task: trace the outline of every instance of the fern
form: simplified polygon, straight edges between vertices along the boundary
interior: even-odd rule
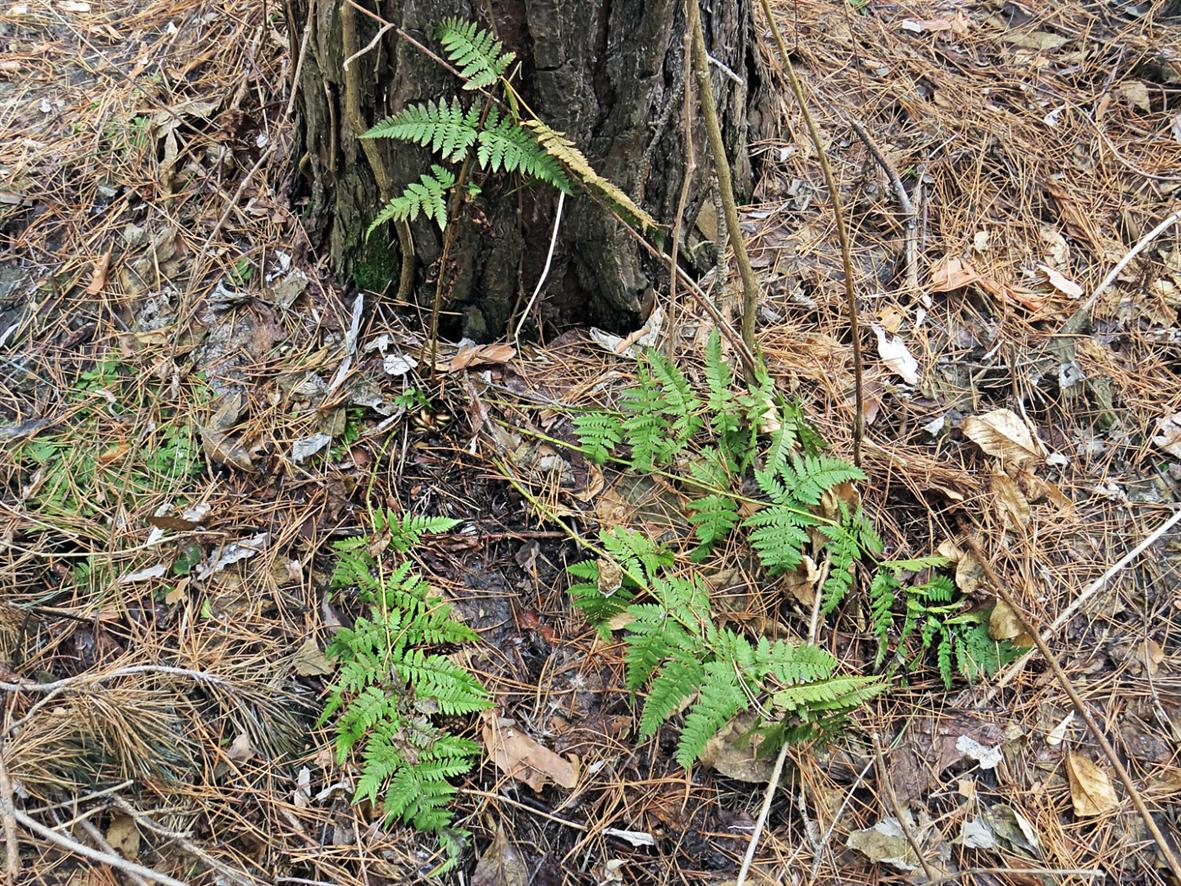
[[[374,126],[360,137],[368,139],[387,138],[405,141],[428,147],[443,159],[452,162],[461,162],[477,139],[480,111],[474,106],[466,111],[454,97],[450,104],[444,99],[409,106],[399,113]]]
[[[688,503],[689,519],[701,544],[698,550],[698,556],[708,553],[715,543],[728,537],[740,520],[737,499],[723,493],[714,492]],[[690,465],[690,473],[703,487],[718,490],[731,489],[732,483],[724,452],[715,447],[710,447],[703,451],[701,460]]]
[[[774,574],[792,571],[801,563],[803,555],[803,545],[810,541],[806,527],[816,525],[817,521],[800,509],[784,505],[770,505],[744,521],[743,526],[749,530],[748,541],[764,567]]]
[[[821,590],[822,601],[821,610],[824,615],[831,614],[844,599],[852,587],[856,562],[861,552],[858,537],[855,532],[855,526],[842,503],[842,520],[836,525],[826,524],[818,527],[819,532],[828,538],[829,564],[829,572]]]
[[[725,443],[729,443],[734,435],[740,431],[742,426],[742,416],[738,409],[738,401],[732,389],[733,375],[731,368],[723,359],[722,354],[720,333],[715,329],[710,333],[705,350],[705,374],[708,390],[708,398],[707,403],[711,426],[717,436]]]
[[[431,165],[432,172],[422,174],[418,182],[411,182],[401,194],[391,199],[372,222],[366,232],[367,239],[380,226],[391,220],[414,220],[421,214],[437,223],[441,230],[446,228],[447,220],[446,194],[455,184],[455,177],[446,169],[437,165]]]
[[[704,666],[697,698],[686,716],[676,754],[676,762],[687,769],[700,757],[710,739],[719,732],[726,723],[738,713],[749,708],[749,701],[739,682],[739,674],[732,661],[721,659],[710,662]]]
[[[455,18],[447,18],[439,28],[438,37],[452,63],[461,68],[459,74],[465,81],[463,89],[478,90],[495,84],[515,58],[515,53],[504,50],[501,42],[490,32],[480,28],[476,23]]]
[[[462,715],[490,707],[489,694],[472,674],[432,648],[473,642],[477,635],[455,618],[450,605],[431,593],[428,583],[406,561],[389,571],[372,552],[385,547],[402,554],[412,549],[426,533],[449,531],[457,520],[376,511],[372,535],[351,538],[335,543],[336,561],[330,584],[336,592],[351,590],[366,609],[349,628],[339,628],[325,654],[341,663],[320,721],[335,719],[335,741],[338,763],[359,755],[360,773],[355,787],[354,802],[366,801],[381,808],[387,822],[400,821],[437,834],[454,864],[460,844],[449,831],[455,788],[449,780],[470,770],[480,751],[476,744],[448,733],[423,712],[433,710],[445,715]]]
[[[539,120],[527,120],[522,123],[535,135],[542,148],[552,157],[560,162],[571,171],[579,182],[595,191],[617,210],[623,214],[646,234],[654,234],[662,231],[661,226],[626,194],[611,182],[598,174],[571,140],[562,133],[551,128]]]
[[[489,113],[485,126],[478,134],[477,158],[481,167],[495,173],[501,171],[512,172],[516,171],[550,185],[567,194],[572,193],[569,181],[561,165],[543,150],[531,133],[510,117],[500,115],[494,107]]]
[[[600,465],[606,462],[614,450],[623,440],[623,430],[617,417],[603,412],[581,413],[573,419],[574,429],[586,457],[591,461]]]

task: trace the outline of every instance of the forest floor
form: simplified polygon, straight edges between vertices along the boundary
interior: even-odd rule
[[[0,520],[0,817],[9,883],[416,883],[437,861],[435,843],[351,803],[355,770],[334,762],[329,729],[315,723],[333,667],[322,651],[347,615],[327,590],[332,541],[367,531],[371,506],[458,518],[460,526],[427,542],[416,558],[482,639],[467,660],[492,692],[500,733],[475,716],[459,725],[498,758],[533,754],[531,771],[510,776],[488,758],[461,782],[455,811],[473,838],[452,883],[734,883],[768,787],[769,761],[737,755],[686,771],[674,764],[672,730],[640,743],[617,642],[603,640],[569,604],[565,566],[581,557],[563,526],[638,525],[655,534],[684,527],[677,495],[659,482],[596,466],[544,437],[570,439],[570,412],[616,399],[637,365],[585,331],[568,331],[542,346],[441,346],[440,370],[427,373],[421,320],[374,293],[347,292],[329,276],[290,205],[289,43],[278,7],[232,0],[145,0],[133,14],[115,0],[29,0],[0,7]],[[1181,224],[1159,232],[1105,287],[1106,277],[1134,245],[1181,209],[1181,22],[1154,3],[856,2],[781,2],[783,26],[846,204],[867,349],[863,503],[896,556],[950,553],[960,590],[979,612],[994,604],[967,543],[975,537],[1095,718],[1166,838],[1181,843],[1181,527],[1159,534],[1144,554],[1112,569],[1176,515],[1181,485]],[[837,743],[790,754],[747,883],[1167,883],[1169,873],[1129,793],[1044,659],[947,690],[934,667],[919,668],[856,716]],[[763,177],[743,222],[763,292],[759,338],[772,375],[838,455],[851,452],[853,371],[834,218],[798,106],[780,89],[781,139],[756,145]],[[711,563],[728,618],[755,630],[805,636],[816,583],[756,580],[736,544]],[[856,601],[831,616],[819,637],[850,671],[872,671],[875,642]],[[652,334],[695,376],[709,322],[681,295]],[[900,175],[914,210],[911,234],[886,166]],[[1029,643],[996,609],[991,636]],[[884,156],[879,163],[850,125],[863,125]],[[915,279],[905,271],[908,236],[916,248]],[[766,40],[769,70],[784,74]]]

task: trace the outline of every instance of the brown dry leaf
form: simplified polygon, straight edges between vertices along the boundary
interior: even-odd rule
[[[751,736],[751,730],[757,725],[754,713],[746,712],[731,721],[707,743],[700,757],[700,762],[727,777],[748,783],[765,784],[770,781],[774,761],[758,754],[761,743],[759,736]]]
[[[1068,42],[1068,38],[1063,36],[1044,31],[1017,31],[1004,34],[1001,38],[1003,41],[1020,48],[1034,50],[1051,51],[1059,48]]]
[[[1145,668],[1150,676],[1155,676],[1165,659],[1165,654],[1161,646],[1155,640],[1149,639],[1145,641],[1143,648],[1143,655]]]
[[[496,836],[491,844],[481,857],[471,878],[471,886],[526,886],[530,883],[528,867],[524,858],[515,845],[508,840],[502,825],[497,828]]]
[[[1082,817],[1090,817],[1102,815],[1116,808],[1119,803],[1108,775],[1088,758],[1070,751],[1066,758],[1065,764],[1070,786],[1073,807],[1076,815]]]
[[[917,360],[911,353],[901,337],[888,335],[882,327],[876,324],[872,324],[872,329],[877,338],[879,355],[884,365],[907,384],[917,385],[919,381],[919,364]]]
[[[1032,646],[1034,642],[1031,636],[1027,633],[1021,620],[1015,611],[1004,601],[998,599],[990,615],[988,633],[991,638],[998,641],[1012,640],[1014,645],[1026,648]]]
[[[981,279],[980,274],[965,260],[949,255],[934,264],[931,269],[931,278],[930,289],[931,293],[942,293],[962,288]]]
[[[963,420],[962,429],[964,435],[978,445],[984,452],[997,458],[1004,464],[1022,468],[1040,464],[1045,460],[1046,449],[1033,430],[1010,409],[1000,408],[979,416],[971,416]]]
[[[105,286],[111,261],[112,252],[109,250],[98,259],[95,265],[90,282],[84,293],[91,296],[96,296],[100,294]]]
[[[564,788],[572,789],[577,785],[578,769],[576,764],[546,748],[518,729],[512,720],[501,718],[493,711],[486,711],[481,714],[482,725],[481,732],[484,743],[492,760],[501,771],[539,791],[550,781]]]
[[[132,817],[119,813],[113,813],[105,835],[106,840],[115,851],[125,857],[133,860],[137,858],[140,845],[141,837],[137,824]]]
[[[467,346],[460,349],[443,368],[450,372],[457,372],[475,365],[490,364],[505,364],[516,356],[516,350],[510,345],[501,343],[495,344]]]
[[[805,555],[796,569],[783,575],[780,580],[782,587],[804,607],[811,607],[815,601],[816,586],[819,581],[821,573],[814,560],[810,557]]]
[[[295,672],[301,676],[319,676],[331,674],[335,669],[335,664],[326,657],[314,639],[308,638],[296,651],[292,659],[292,665]]]
[[[1131,80],[1123,83],[1117,88],[1116,93],[1120,99],[1132,108],[1147,113],[1151,111],[1150,95],[1147,86],[1140,80]]]
[[[985,578],[983,570],[979,562],[970,552],[961,550],[952,540],[946,540],[937,547],[937,553],[945,557],[955,565],[955,584],[960,591],[965,594],[972,594],[977,590]]]
[[[1024,529],[1029,523],[1031,518],[1030,505],[1017,483],[1005,472],[999,469],[994,471],[991,477],[991,488],[998,513],[1005,528],[1013,531]]]

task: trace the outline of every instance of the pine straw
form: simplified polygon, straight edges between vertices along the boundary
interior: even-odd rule
[[[127,804],[179,841],[141,824],[140,863],[206,883],[220,866],[266,882],[409,882],[433,863],[427,841],[375,826],[310,723],[320,681],[294,677],[293,653],[308,638],[322,646],[335,613],[323,606],[324,541],[362,528],[370,499],[465,518],[471,529],[428,548],[422,559],[489,643],[471,662],[493,689],[502,712],[559,753],[578,755],[583,776],[576,791],[531,794],[486,764],[463,787],[460,819],[483,849],[500,825],[552,877],[592,883],[610,859],[624,859],[627,883],[709,882],[733,875],[749,835],[760,791],[706,772],[680,773],[661,739],[637,748],[616,645],[603,645],[568,608],[560,569],[579,554],[496,480],[489,457],[504,458],[489,423],[567,434],[562,413],[613,401],[635,370],[573,334],[480,378],[445,380],[459,419],[449,437],[368,434],[351,451],[357,466],[290,462],[291,443],[319,430],[330,404],[297,393],[306,376],[335,373],[349,310],[315,272],[281,189],[287,178],[286,39],[253,3],[148,2],[131,14],[109,1],[78,14],[35,0],[21,17],[6,7],[20,73],[0,75],[3,262],[27,281],[1,304],[0,396],[6,424],[47,420],[114,466],[86,495],[90,510],[47,518],[36,509],[37,471],[1,458],[0,649],[20,679],[93,678],[43,706],[2,749],[21,807],[51,826],[84,814],[105,830]],[[909,392],[874,358],[865,385],[878,414],[869,426],[864,500],[898,554],[922,554],[977,526],[1032,616],[1047,624],[1085,584],[1160,523],[1177,485],[1146,440],[1159,417],[1181,410],[1175,325],[1125,319],[1159,296],[1145,291],[1179,241],[1176,229],[1136,262],[1096,308],[1100,334],[1076,342],[1079,368],[1109,378],[1118,426],[1104,431],[1106,406],[1058,386],[1054,334],[1076,305],[1035,272],[1043,261],[1090,291],[1127,247],[1174,208],[1181,149],[1157,85],[1146,113],[1119,91],[1176,48],[1176,26],[1100,13],[1084,3],[1038,4],[1022,23],[989,25],[987,8],[962,8],[968,32],[909,33],[901,21],[955,20],[958,11],[920,2],[856,12],[844,3],[798,2],[782,18],[846,196],[866,320],[898,312],[902,336],[921,363],[923,390]],[[931,730],[972,712],[1014,735],[995,774],[962,765],[934,775],[909,802],[932,860],[945,850],[958,867],[1104,868],[1113,879],[1159,882],[1137,822],[1127,809],[1087,822],[1073,816],[1058,749],[1043,741],[1069,710],[1062,692],[1034,665],[998,703],[980,705],[981,689],[947,694],[931,679],[896,690],[832,752],[800,755],[777,800],[753,873],[772,882],[867,883],[889,875],[843,847],[848,833],[891,814],[865,735],[883,734],[892,771],[912,740],[926,769]],[[766,180],[744,222],[767,294],[760,340],[781,390],[797,397],[838,453],[849,452],[853,384],[832,221],[797,110],[783,99],[784,140],[758,146]],[[1180,560],[1175,537],[1123,574],[1052,642],[1154,803],[1164,810],[1177,786],[1173,742],[1179,694],[1174,600]],[[1025,531],[1004,530],[988,485],[989,461],[955,431],[961,416],[1020,402],[1051,447],[1071,460],[1046,474],[1075,504],[1036,503]],[[901,286],[902,227],[889,183],[848,127],[851,118],[867,127],[899,173],[925,170],[920,281],[944,255],[968,256],[978,271],[1040,296],[1041,312],[971,290],[935,295],[920,326],[921,295]],[[217,466],[134,495],[128,487],[139,453],[157,451],[172,415],[207,424],[224,395],[247,394],[233,437],[256,454],[257,474]],[[509,466],[551,508],[590,533],[597,519],[643,519],[662,532],[674,511],[659,485],[629,498],[567,455],[557,471],[538,468],[536,444]],[[995,801],[1013,806],[1036,827],[1042,859],[950,847],[962,821]],[[753,577],[733,549],[726,612],[754,628],[802,634],[807,614]],[[270,547],[204,582],[187,577],[118,583],[195,541],[202,552],[267,531]],[[264,275],[275,268],[280,243],[313,281],[296,310],[267,306]],[[148,547],[149,518],[162,505],[198,504],[209,505],[208,522]],[[245,257],[254,268],[251,303],[214,315],[205,297]],[[80,374],[109,356],[125,364],[121,410],[99,391],[73,396]],[[851,668],[869,663],[854,606],[821,635]],[[66,878],[75,861],[22,833],[24,874]],[[220,676],[227,690],[156,676],[101,677],[135,664],[166,664]],[[678,357],[693,371],[706,325],[693,305],[678,305]],[[183,110],[172,191],[161,172],[170,148],[158,137],[185,102],[217,101],[206,116]],[[406,348],[422,340],[373,298],[362,342],[385,330]],[[260,136],[282,147],[247,185],[217,232],[214,226],[262,150]],[[1006,40],[1043,31],[1067,38],[1063,48],[1035,53]],[[659,850],[635,849],[602,831],[606,826],[654,833]],[[6,727],[28,714],[40,695],[7,694]],[[1141,651],[1149,638],[1165,651],[1150,680]],[[114,257],[97,295],[84,292],[107,251]],[[124,244],[130,222],[165,248]],[[1061,745],[1099,759],[1077,727]],[[145,256],[146,288],[123,274]],[[161,328],[142,322],[153,302],[165,308]],[[1047,246],[1047,228],[1065,238],[1065,259]],[[85,558],[100,568],[82,581],[70,573]],[[355,375],[381,374],[366,357]],[[1018,874],[979,882],[1031,882]]]

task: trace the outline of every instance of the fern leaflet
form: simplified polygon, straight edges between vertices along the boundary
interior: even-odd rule
[[[465,80],[464,89],[473,90],[485,88],[496,83],[516,57],[514,52],[504,51],[502,43],[489,31],[479,28],[477,23],[449,17],[441,25],[438,36],[451,62],[461,69],[459,75]]]
[[[455,178],[451,172],[439,165],[431,165],[432,173],[421,174],[419,181],[410,183],[401,194],[391,199],[372,222],[366,232],[367,239],[381,225],[392,220],[414,220],[421,214],[437,223],[441,230],[446,228],[447,220],[446,193],[455,185]]]
[[[466,110],[454,97],[450,104],[444,99],[411,105],[368,130],[361,138],[390,138],[429,147],[444,160],[455,162],[461,161],[476,141],[480,115],[477,106]]]

